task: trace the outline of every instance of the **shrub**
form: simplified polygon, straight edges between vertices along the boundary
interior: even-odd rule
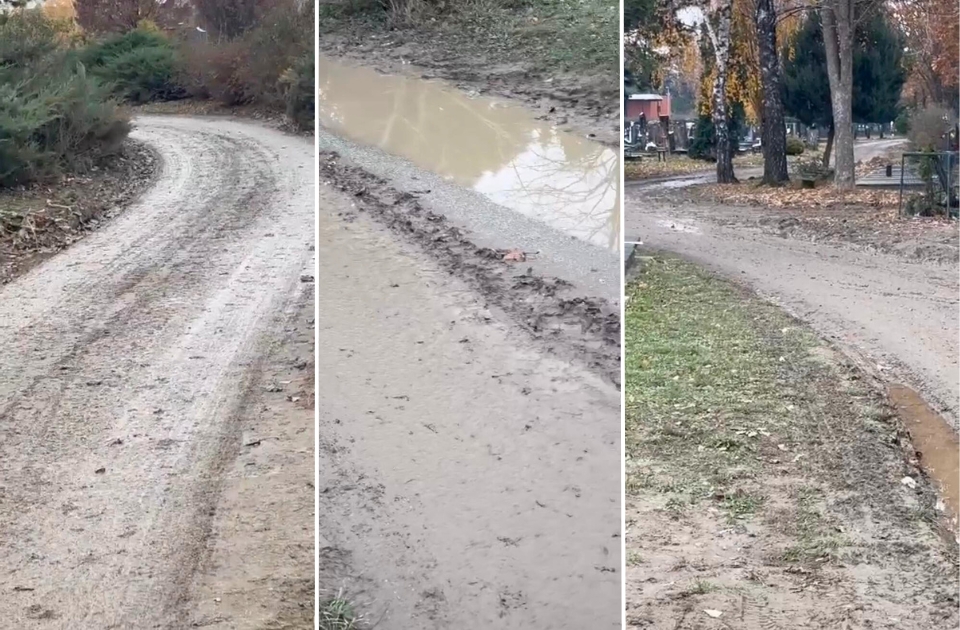
[[[116,150],[129,132],[129,122],[118,109],[107,88],[88,73],[73,51],[58,48],[59,29],[38,11],[24,11],[0,18],[0,186],[10,186],[55,176],[66,170],[82,170],[94,164],[99,158]]]
[[[0,85],[0,186],[10,186],[51,177],[65,170],[85,170],[102,157],[115,151],[131,129],[127,120],[118,110],[104,86],[86,74],[82,66],[73,59],[72,67],[66,67],[40,84],[25,86]],[[64,60],[64,64],[70,64],[71,60]]]
[[[302,130],[314,130],[315,94],[315,83],[314,76],[315,64],[313,55],[304,55],[298,59],[296,64],[283,75],[281,82],[285,85],[286,115]]]
[[[178,99],[184,97],[186,92],[179,82],[181,64],[177,50],[169,40],[158,32],[146,26],[90,46],[82,53],[82,58],[93,74],[112,87],[114,93],[128,101],[135,103]]]
[[[927,151],[946,150],[948,143],[946,136],[950,131],[953,118],[948,110],[938,106],[931,106],[924,109],[914,111],[911,115],[909,121],[908,137],[914,151]]]
[[[833,169],[823,165],[822,159],[816,157],[811,159],[799,159],[792,164],[792,168],[795,178],[802,180],[823,181],[832,179],[833,175]]]
[[[254,102],[270,107],[285,108],[285,100],[280,78],[302,55],[313,55],[313,15],[306,15],[306,10],[300,10],[292,0],[278,4],[264,16],[260,24],[246,33],[240,41],[244,60],[237,70],[237,79],[242,85],[248,102]],[[306,3],[312,11],[313,3]]]
[[[88,47],[83,51],[81,59],[87,66],[96,67],[105,65],[112,59],[136,50],[146,48],[155,48],[172,47],[171,42],[161,33],[146,23],[139,28],[120,35],[114,35]]]
[[[247,92],[239,77],[239,68],[244,62],[245,55],[240,42],[230,42],[223,44],[213,44],[205,42],[193,42],[183,47],[182,52],[184,62],[179,83],[184,86],[188,94],[196,98],[215,100],[225,105],[234,106],[248,102]]]
[[[895,132],[899,135],[907,135],[909,128],[909,120],[910,114],[908,110],[904,109],[899,112],[894,124]]]
[[[286,112],[299,127],[307,130],[313,126],[314,91],[313,60],[313,3],[298,4],[295,0],[281,0],[264,15],[258,24],[234,40],[222,43],[185,42],[181,49],[184,62],[179,81],[190,95],[199,98],[211,98],[229,106],[252,104]]]
[[[185,96],[185,91],[177,81],[179,74],[179,60],[175,51],[169,48],[151,47],[132,50],[110,59],[105,65],[98,68],[97,74],[112,86],[116,94],[133,103],[142,103],[153,101],[173,100]]]
[[[711,116],[701,113],[696,123],[687,154],[692,158],[715,162],[717,158],[715,127]],[[739,139],[742,135],[745,123],[745,113],[742,104],[733,101],[730,105],[727,127],[730,141],[729,147],[731,158],[739,152]]]
[[[788,136],[786,142],[786,155],[793,156],[801,155],[804,151],[804,143],[800,138],[793,136]]]
[[[42,74],[52,58],[52,54],[62,48],[75,34],[72,24],[63,20],[48,18],[39,10],[0,13],[0,83],[15,83],[36,78],[37,74]]]
[[[710,116],[706,115],[700,115],[697,120],[693,132],[693,136],[690,140],[688,154],[690,158],[708,161],[716,161],[715,138],[715,132],[714,125]]]

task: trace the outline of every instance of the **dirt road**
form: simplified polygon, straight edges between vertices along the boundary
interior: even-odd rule
[[[300,281],[313,265],[313,143],[249,123],[151,116],[136,120],[135,138],[154,146],[164,161],[158,182],[116,220],[0,290],[0,345],[5,349],[0,374],[0,612],[5,627],[92,629],[182,628],[194,625],[248,628],[272,616],[289,618],[287,599],[301,594],[309,607],[313,590],[290,577],[312,575],[312,490],[307,484],[312,466],[312,415],[262,382],[290,371],[281,348],[294,335],[308,335],[313,300],[309,282]],[[281,510],[251,489],[265,473],[282,473],[280,479],[261,482],[270,492],[284,492],[300,511]],[[231,563],[247,567],[224,582],[216,571],[225,564],[223,549],[257,552]],[[252,455],[258,439],[270,445]],[[299,469],[305,479],[288,478]]]
[[[956,318],[959,290],[956,266],[914,263],[892,255],[860,253],[842,247],[778,237],[722,215],[690,205],[681,208],[661,206],[649,201],[641,201],[640,189],[635,188],[627,194],[626,235],[641,238],[646,247],[673,252],[748,285],[813,326],[822,336],[832,339],[858,357],[869,371],[916,387],[956,426],[960,388],[957,354],[958,327]]]
[[[468,628],[619,628],[621,612],[620,459],[619,364],[619,315],[600,300],[569,295],[585,288],[538,275],[526,264],[510,266],[492,248],[509,246],[513,239],[491,219],[482,233],[460,224],[447,194],[403,192],[402,178],[382,179],[359,168],[365,153],[319,131],[321,146],[334,143],[342,157],[321,153],[319,264],[318,383],[320,451],[320,598],[343,592],[373,627],[385,630]],[[583,245],[568,237],[569,246],[544,251],[572,262]],[[382,173],[396,172],[401,161],[382,152],[376,157]]]

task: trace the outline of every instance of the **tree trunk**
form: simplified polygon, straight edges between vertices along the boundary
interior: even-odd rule
[[[826,58],[835,133],[836,150],[834,183],[838,188],[852,188],[854,184],[854,142],[852,126],[852,84],[854,17],[853,12],[853,0],[824,0],[821,11]]]
[[[833,147],[835,134],[835,127],[831,122],[828,132],[826,144],[823,159],[823,166],[828,169],[830,165],[830,159]]]
[[[716,77],[713,89],[713,119],[716,137],[717,183],[736,183],[736,179],[732,163],[733,147],[729,132],[727,98],[726,92],[732,15],[732,0],[720,0],[716,13],[717,17],[717,30],[713,29],[709,17],[705,21],[707,31],[712,43],[716,60]]]
[[[764,163],[763,183],[769,185],[778,185],[788,181],[786,150],[786,133],[782,100],[781,73],[776,44],[776,28],[777,16],[772,0],[758,0],[755,19],[758,42],[758,52],[763,92],[762,107],[762,148]]]

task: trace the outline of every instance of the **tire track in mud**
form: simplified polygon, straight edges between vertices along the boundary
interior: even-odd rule
[[[513,321],[550,352],[582,364],[616,386],[620,386],[620,320],[619,307],[602,298],[577,295],[574,286],[562,279],[539,275],[522,263],[511,264],[503,261],[504,251],[480,247],[471,242],[466,234],[443,217],[422,207],[415,195],[396,190],[385,180],[358,167],[345,163],[336,152],[320,152],[320,176],[330,181],[339,189],[352,195],[358,208],[419,246],[453,275],[465,281],[490,304],[509,314]]]
[[[205,548],[223,471],[235,450],[243,389],[265,348],[277,334],[272,329],[275,314],[290,298],[312,241],[312,149],[309,142],[254,125],[223,121],[152,117],[139,119],[135,135],[158,150],[164,163],[156,184],[116,219],[0,290],[0,343],[8,351],[0,371],[0,587],[0,616],[22,628],[183,628],[189,615],[189,586]]]
[[[371,626],[384,630],[468,628],[620,628],[620,396],[615,386],[582,365],[549,351],[513,318],[478,292],[470,278],[450,273],[442,261],[365,212],[356,213],[356,196],[328,182],[320,188],[318,363],[320,576],[318,584],[322,600],[342,593]]]

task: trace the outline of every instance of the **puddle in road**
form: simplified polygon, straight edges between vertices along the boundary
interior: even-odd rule
[[[956,519],[960,511],[960,443],[956,434],[943,418],[931,409],[921,397],[912,389],[901,385],[891,384],[888,390],[890,400],[899,413],[911,435],[914,448],[920,453],[920,463],[927,474],[936,481],[944,501],[952,518]]]
[[[411,77],[383,75],[371,69],[352,66],[321,58],[318,75],[318,115],[320,124],[358,142],[373,145],[482,194],[493,201],[592,244],[619,251],[619,153],[599,144],[558,130],[548,123],[537,121],[525,110],[483,97],[474,98],[439,83]]]

